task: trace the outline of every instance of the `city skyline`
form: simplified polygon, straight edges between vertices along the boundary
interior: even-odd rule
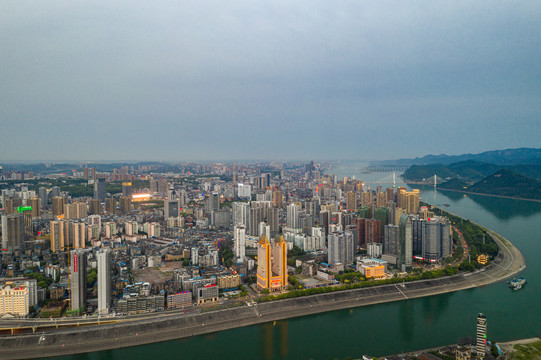
[[[414,2],[354,3],[301,5],[282,2],[266,4],[239,1],[231,3],[135,4],[124,2],[62,5],[48,2],[29,5],[7,0],[0,5],[0,45],[7,53],[0,61],[0,124],[0,150],[5,160],[97,159],[156,160],[166,161],[223,159],[228,160],[386,159],[421,156],[427,153],[474,153],[495,149],[539,146],[541,78],[540,22],[541,5],[534,3],[511,3],[499,1],[484,5],[462,1],[444,4]]]

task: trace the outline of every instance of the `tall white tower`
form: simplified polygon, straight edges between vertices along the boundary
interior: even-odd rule
[[[105,314],[109,313],[110,306],[111,302],[111,252],[109,248],[104,248],[97,252],[97,265],[98,295],[98,309],[97,309],[100,314]]]

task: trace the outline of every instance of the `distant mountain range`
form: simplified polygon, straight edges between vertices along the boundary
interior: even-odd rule
[[[419,165],[413,165],[408,168],[402,176],[405,180],[418,182],[428,179],[436,175],[441,179],[457,178],[466,182],[474,182],[482,179],[502,169],[508,169],[520,174],[539,180],[541,180],[541,164],[533,164],[529,165],[525,164],[519,165],[498,165],[469,160],[445,165],[441,164]]]
[[[541,182],[514,172],[508,169],[502,169],[489,176],[469,186],[466,182],[458,179],[453,179],[447,182],[438,185],[438,188],[443,189],[455,190],[483,194],[513,197],[529,199],[541,200]]]
[[[371,162],[371,166],[406,166],[417,165],[440,164],[447,165],[460,162],[471,161],[482,162],[497,165],[518,165],[522,164],[531,165],[536,164],[541,166],[541,149],[533,148],[520,148],[516,149],[512,149],[489,151],[477,154],[447,155],[443,154],[439,155],[428,155],[411,159],[406,159],[375,161]]]
[[[434,175],[438,176],[439,188],[444,189],[463,191],[485,194],[523,198],[541,200],[541,149],[521,148],[486,152],[479,154],[469,154],[452,156],[442,155],[429,155],[422,158],[397,160],[393,162],[384,163],[394,166],[405,166],[408,161],[412,163],[402,176],[406,182],[422,182],[430,183]]]

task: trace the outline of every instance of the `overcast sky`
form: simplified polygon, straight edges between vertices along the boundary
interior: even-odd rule
[[[533,1],[293,1],[5,1],[0,1],[0,160],[124,160],[329,159],[391,159],[444,153],[454,154],[520,147],[541,147],[541,2]]]

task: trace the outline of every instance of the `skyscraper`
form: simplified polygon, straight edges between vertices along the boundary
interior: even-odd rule
[[[120,213],[123,214],[127,214],[131,212],[131,196],[123,196],[119,198],[120,209]]]
[[[357,196],[356,192],[352,191],[348,191],[346,194],[346,206],[347,210],[354,211],[356,211],[357,207]]]
[[[238,225],[234,227],[234,245],[235,255],[237,259],[237,261],[241,260],[245,257],[246,237],[246,230],[244,225]]]
[[[77,249],[70,252],[70,306],[72,311],[76,310],[80,313],[86,311],[87,295],[87,255],[85,251],[81,249]]]
[[[164,203],[164,218],[167,219],[173,217],[178,217],[180,213],[179,206],[179,201],[177,200],[165,200]]]
[[[97,264],[98,298],[98,307],[97,309],[99,313],[104,314],[108,314],[111,302],[111,254],[110,249],[104,248],[97,252]]]
[[[56,252],[60,251],[64,249],[65,242],[64,235],[65,230],[64,221],[50,221],[50,244],[52,252]]]
[[[257,284],[260,289],[281,290],[288,285],[287,264],[287,244],[282,236],[277,237],[273,244],[270,243],[266,235],[262,235],[257,245],[258,253]]]
[[[104,179],[96,179],[94,183],[94,199],[97,199],[101,201],[104,201],[106,197],[106,184]]]
[[[40,217],[40,208],[41,210],[40,202],[41,202],[39,197],[34,197],[27,200],[27,205],[31,207],[32,209],[32,217],[35,218]]]
[[[293,229],[299,228],[299,209],[297,205],[298,204],[292,203],[287,206],[287,227]]]
[[[25,233],[24,228],[24,219],[22,213],[13,213],[15,214],[6,215],[2,216],[2,227],[3,231],[2,244],[2,249],[8,254],[12,254],[16,250],[24,250],[24,237]]]
[[[328,237],[328,263],[333,264],[340,263],[346,265],[353,263],[355,254],[355,247],[356,249],[353,233],[349,231],[343,233],[339,232],[330,233]]]
[[[51,200],[52,204],[52,215],[54,216],[58,216],[63,214],[64,213],[64,209],[65,197],[56,196],[54,198],[53,196]]]
[[[101,212],[101,201],[98,199],[90,199],[89,202],[89,210],[90,214],[97,215],[99,215]]]
[[[132,195],[132,183],[130,182],[123,182],[122,185],[122,196],[129,197],[133,196]]]
[[[110,215],[116,213],[116,200],[113,198],[105,198],[105,212]]]
[[[487,326],[487,319],[484,314],[480,313],[477,317],[477,322],[476,343],[477,359],[483,359],[486,353],[486,348]]]
[[[233,224],[234,226],[239,225],[244,225],[246,229],[249,225],[250,213],[250,204],[247,202],[234,202],[232,205]]]
[[[402,271],[406,271],[411,269],[412,265],[413,250],[412,227],[412,220],[410,216],[403,214],[400,219],[399,224],[399,242],[400,242],[398,258],[399,264],[399,269]]]

